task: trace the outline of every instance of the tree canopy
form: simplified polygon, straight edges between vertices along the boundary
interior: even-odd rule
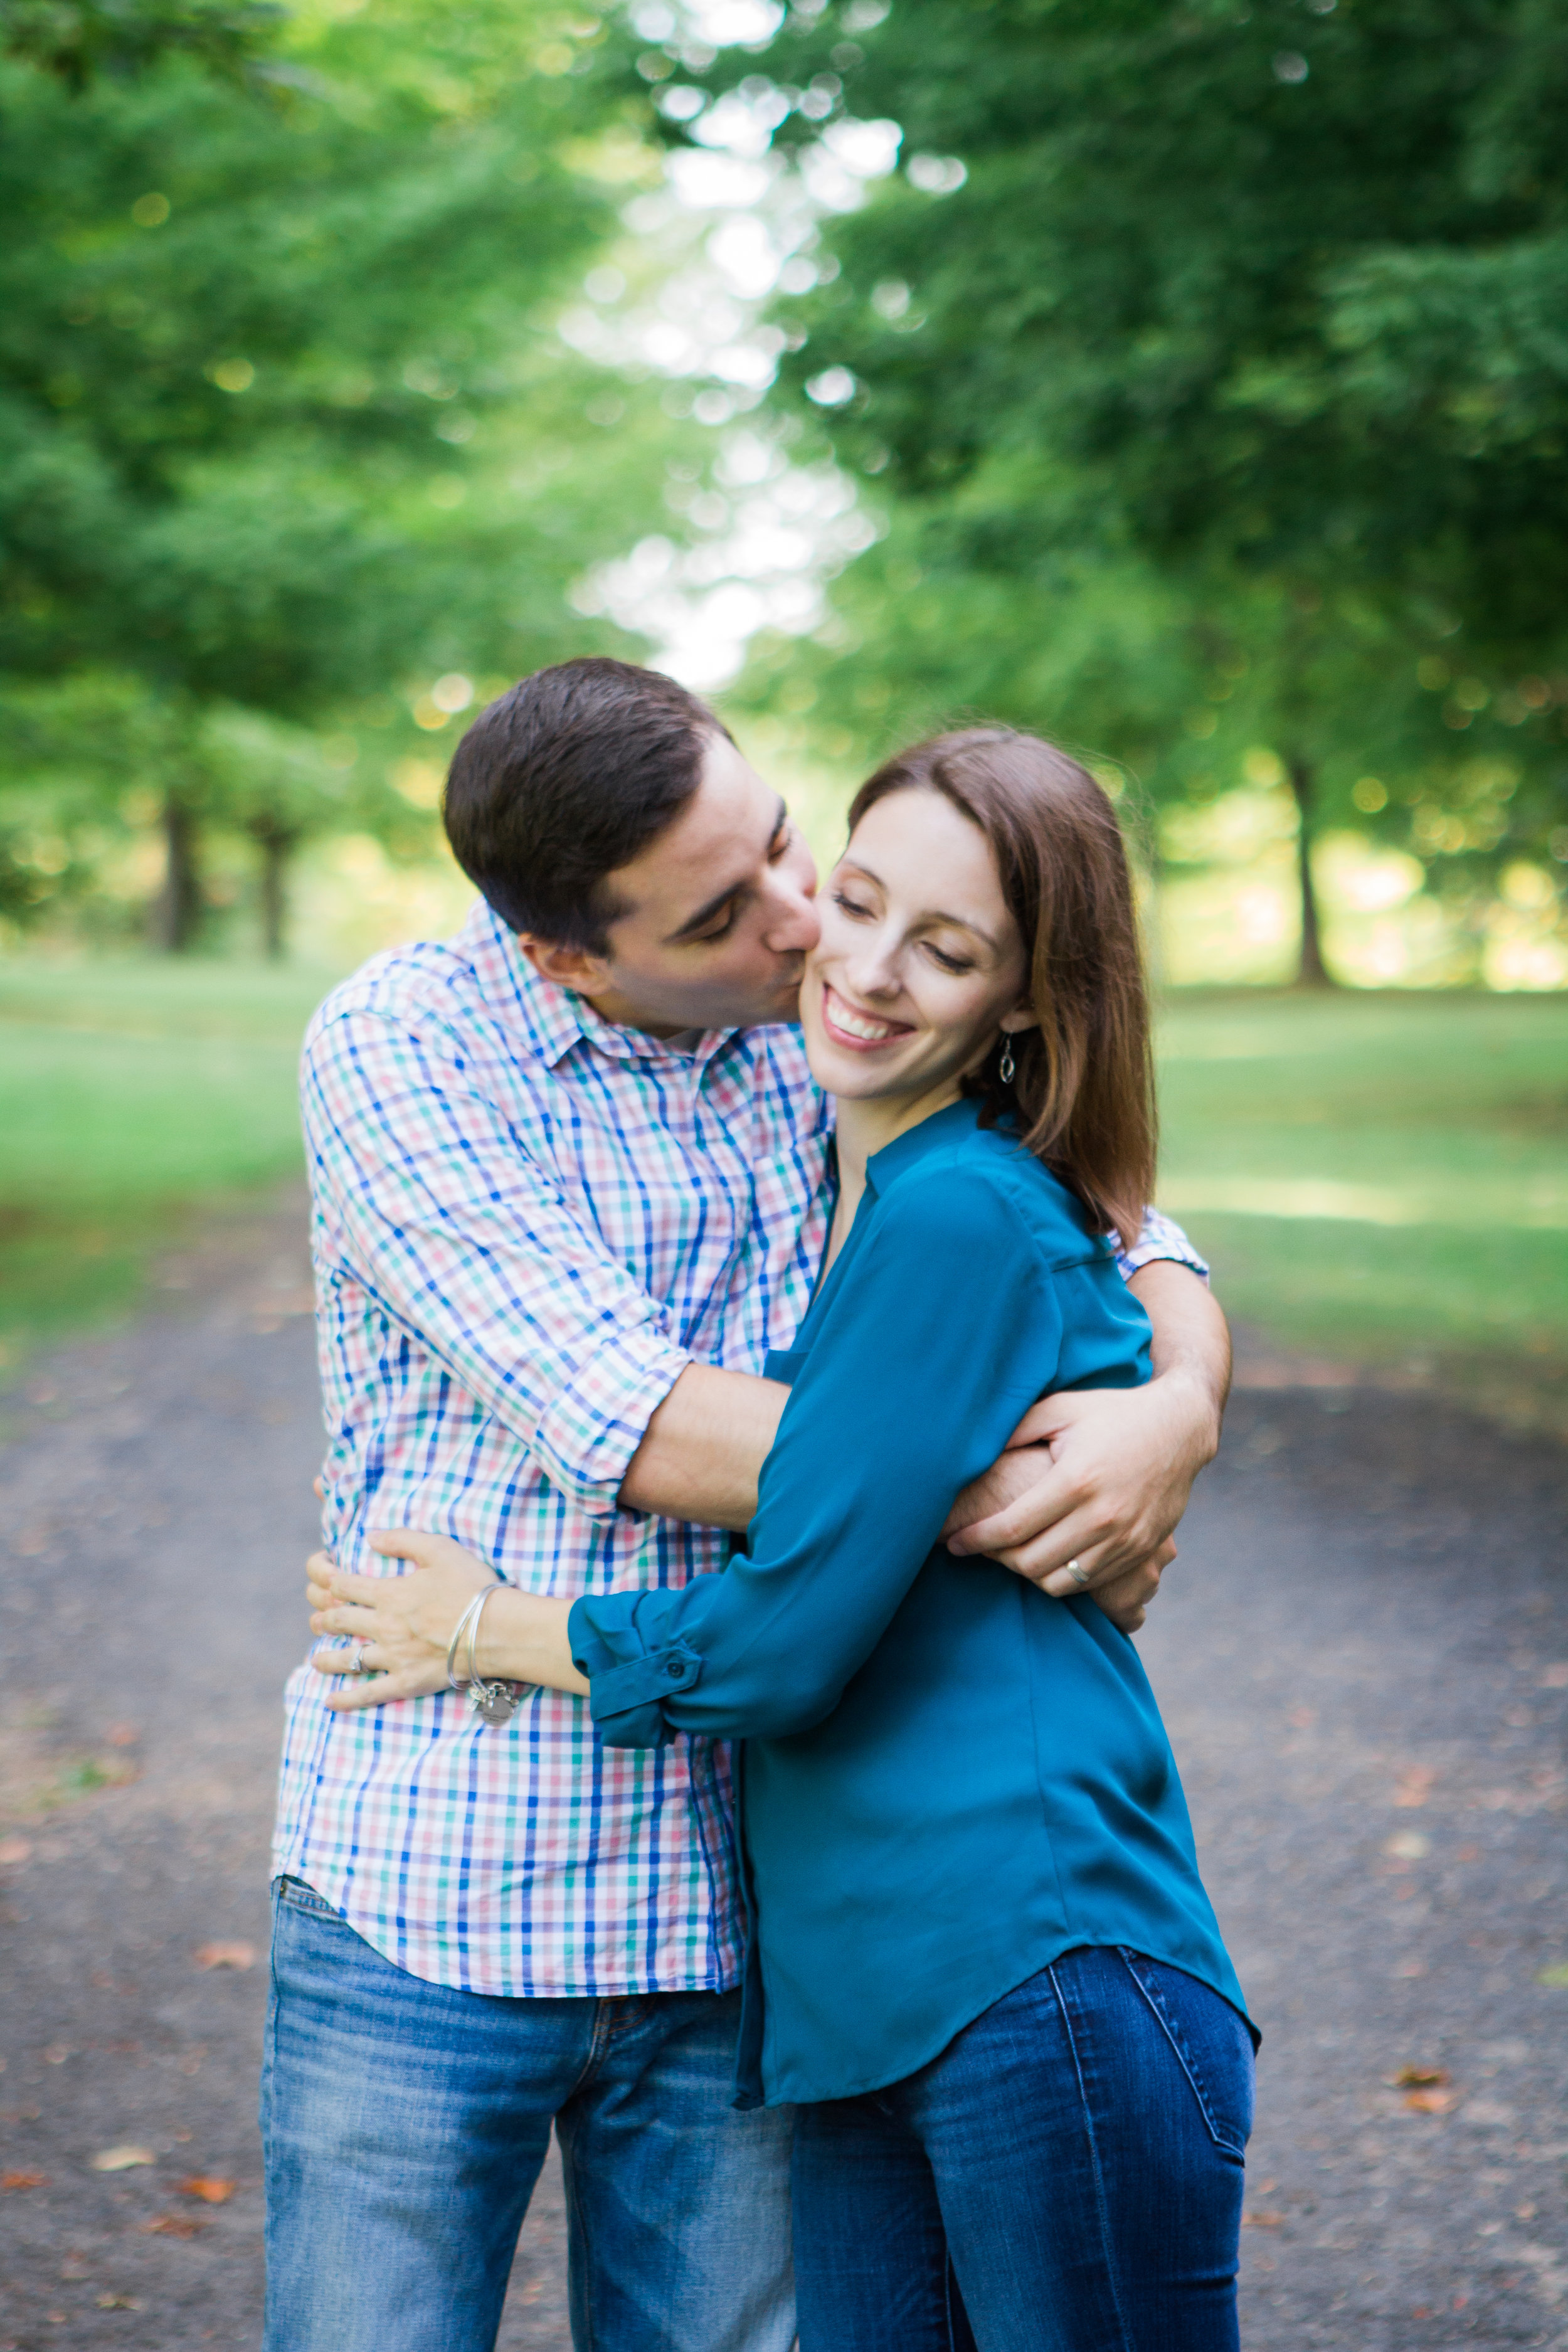
[[[1259,731],[1283,756],[1300,806],[1309,966],[1314,950],[1307,846],[1313,825],[1340,812],[1400,835],[1452,878],[1568,837],[1568,476],[1562,462],[1568,428],[1568,26],[1552,0],[991,0],[957,11],[939,0],[833,0],[793,13],[765,60],[785,94],[833,87],[844,110],[900,126],[905,169],[862,209],[823,224],[830,262],[815,291],[788,305],[790,385],[812,403],[837,454],[890,499],[889,537],[839,591],[865,660],[916,692],[947,682],[959,654],[979,653],[964,699],[1088,738],[1140,765],[1157,791],[1179,791]],[[796,108],[773,136],[801,142],[820,128]]]
[[[658,447],[673,429],[646,399],[610,437],[584,419],[599,378],[553,334],[552,309],[617,225],[616,200],[638,167],[635,111],[595,62],[596,19],[563,35],[554,12],[532,4],[437,10],[406,2],[363,16],[185,8],[14,10],[5,26],[20,56],[0,66],[0,192],[10,230],[0,261],[0,692],[26,693],[33,741],[48,738],[38,694],[53,683],[69,717],[94,672],[133,682],[160,716],[135,732],[142,751],[161,743],[172,860],[220,812],[282,844],[333,811],[263,758],[276,824],[236,781],[256,726],[218,728],[230,751],[215,759],[212,713],[226,710],[279,726],[410,725],[407,706],[432,679],[516,673],[592,636],[565,604],[570,583],[658,511]],[[47,23],[79,28],[80,67],[45,52]],[[170,900],[166,936],[187,937],[191,879]],[[112,785],[125,739],[110,731],[100,761]],[[73,754],[79,776],[94,764],[90,742]]]

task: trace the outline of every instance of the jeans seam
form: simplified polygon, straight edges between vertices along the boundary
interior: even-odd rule
[[[1120,1958],[1165,2039],[1190,2085],[1213,2143],[1226,2154],[1245,2160],[1245,2141],[1240,2146],[1222,2128],[1211,2097],[1205,2087],[1195,2063],[1184,2049],[1155,1993],[1143,1980],[1127,1948],[1119,1948]]]
[[[1096,2204],[1105,2260],[1123,2352],[1133,2352],[1121,2294],[1102,2172],[1094,2122],[1067,2001],[1054,1963],[1047,1970],[1058,2005],[1078,2084],[1093,2171]]]

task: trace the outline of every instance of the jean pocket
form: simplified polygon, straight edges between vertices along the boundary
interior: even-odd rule
[[[274,1882],[275,1897],[279,1906],[290,1907],[317,1916],[337,1919],[342,1916],[307,1883],[293,1877],[284,1876]]]
[[[1208,2130],[1218,2148],[1242,2158],[1252,2129],[1256,2062],[1251,2039],[1243,2019],[1221,1995],[1188,1973],[1123,1947],[1120,1956],[1165,2036],[1192,2088]]]

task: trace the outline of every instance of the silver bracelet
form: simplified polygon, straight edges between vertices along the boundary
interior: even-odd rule
[[[461,1613],[452,1634],[447,1655],[446,1669],[449,1686],[455,1691],[464,1687],[455,1673],[455,1664],[459,1645],[470,1626],[470,1621],[476,1619],[494,1586],[490,1586],[472,1596]],[[470,1640],[470,1671],[471,1675],[472,1647]]]
[[[479,1675],[477,1664],[477,1643],[480,1621],[487,1602],[500,1587],[500,1579],[479,1591],[465,1608],[455,1629],[447,1654],[447,1678],[453,1689],[466,1688],[468,1707],[487,1724],[497,1725],[509,1721],[520,1707],[526,1685],[503,1679],[487,1679]],[[457,1652],[465,1633],[467,1638],[466,1675],[460,1683],[454,1673]]]

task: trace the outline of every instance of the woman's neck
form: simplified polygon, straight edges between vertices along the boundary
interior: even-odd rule
[[[830,1266],[844,1244],[863,1195],[868,1158],[962,1097],[958,1083],[947,1082],[916,1095],[870,1098],[837,1097],[836,1141],[839,1183],[838,1202],[826,1264]]]

